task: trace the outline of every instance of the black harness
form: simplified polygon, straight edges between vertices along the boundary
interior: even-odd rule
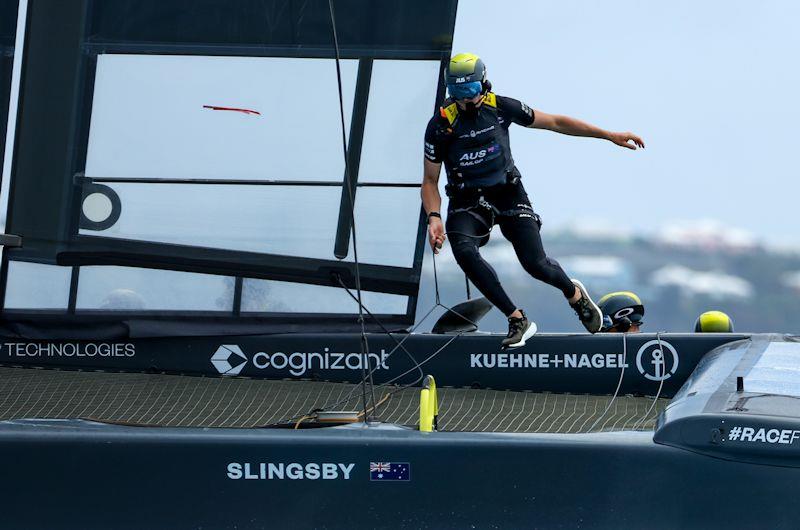
[[[456,103],[448,100],[445,106],[440,109],[441,116],[447,120],[448,126],[439,131],[447,147],[444,160],[448,178],[448,195],[452,191],[489,187],[501,184],[514,183],[520,176],[514,169],[514,162],[511,155],[508,131],[500,122],[495,94],[487,92],[475,117],[467,116],[460,112]]]
[[[478,195],[475,203],[464,207],[450,209],[447,215],[451,215],[462,212],[467,213],[475,218],[490,230],[494,226],[496,218],[500,216],[515,217],[530,217],[541,229],[542,223],[540,216],[535,212],[530,204],[520,203],[509,209],[501,210],[486,200],[483,195]],[[487,212],[489,219],[487,223],[487,216],[481,215],[481,211]]]

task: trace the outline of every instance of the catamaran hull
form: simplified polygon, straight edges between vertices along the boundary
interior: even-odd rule
[[[4,528],[363,528],[797,528],[800,512],[795,496],[800,469],[735,462],[653,443],[653,433],[641,432],[571,435],[424,433],[392,427],[352,427],[310,431],[147,429],[72,421],[16,421],[0,425],[0,443],[6,456],[0,488]],[[395,480],[377,478],[376,465],[391,469]]]

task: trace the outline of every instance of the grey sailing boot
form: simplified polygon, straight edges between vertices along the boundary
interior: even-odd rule
[[[570,305],[577,314],[584,327],[592,334],[596,333],[602,328],[603,317],[602,313],[598,307],[590,297],[584,285],[579,281],[575,279],[571,279],[572,282],[580,292],[582,296],[578,301]]]
[[[502,349],[516,348],[525,345],[527,339],[534,335],[537,331],[537,327],[535,323],[528,320],[524,313],[525,312],[519,311],[523,314],[521,318],[508,317],[509,327],[507,338],[502,341]]]

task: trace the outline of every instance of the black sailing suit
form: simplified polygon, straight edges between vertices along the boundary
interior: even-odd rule
[[[559,289],[568,297],[574,296],[575,287],[557,262],[545,255],[539,231],[541,224],[538,215],[534,213],[511,154],[508,128],[513,123],[528,127],[536,119],[531,108],[516,99],[499,96],[489,92],[475,114],[466,113],[449,100],[429,122],[425,134],[425,156],[431,162],[444,164],[448,179],[447,194],[450,199],[446,223],[446,230],[457,262],[469,279],[483,295],[507,316],[517,309],[502,287],[494,270],[480,255],[479,248],[488,242],[490,229],[495,224],[499,225],[503,236],[511,242],[523,268],[534,277]]]

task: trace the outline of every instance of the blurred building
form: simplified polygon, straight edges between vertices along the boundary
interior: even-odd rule
[[[800,271],[795,271],[787,273],[782,276],[782,284],[796,291],[800,294]]]
[[[633,232],[629,226],[621,226],[608,220],[594,218],[590,219],[581,219],[575,220],[557,229],[555,235],[562,238],[584,241],[598,241],[621,242],[627,242],[632,240],[634,236]]]
[[[717,220],[709,219],[704,220],[682,221],[673,222],[662,227],[658,233],[656,239],[660,244],[668,246],[703,250],[740,252],[751,250],[757,247],[757,240],[754,235],[744,230],[730,227]]]
[[[732,298],[747,299],[751,298],[754,293],[752,284],[743,278],[716,271],[698,271],[679,265],[669,264],[653,272],[650,278],[651,285],[658,288],[676,288],[685,296],[707,296],[714,299],[728,299]]]
[[[563,267],[570,277],[579,278],[597,294],[611,291],[625,289],[636,289],[634,270],[629,264],[619,257],[603,255],[575,255],[565,257],[559,260]]]

